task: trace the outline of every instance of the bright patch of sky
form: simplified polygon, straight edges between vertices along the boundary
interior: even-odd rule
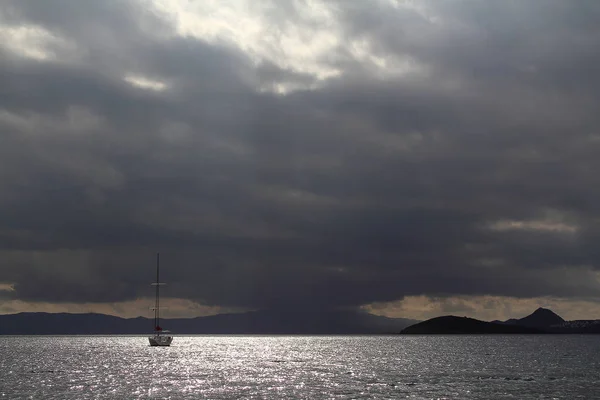
[[[71,46],[68,42],[40,26],[34,25],[23,25],[21,26],[0,26],[0,45],[6,48],[12,53],[16,55],[41,61],[46,61],[58,59],[56,52],[57,48],[64,49]]]
[[[336,53],[343,49],[345,54],[349,54],[376,77],[398,76],[424,69],[422,65],[417,65],[414,60],[376,52],[368,38],[347,38],[340,20],[340,13],[336,11],[336,3],[316,0],[296,1],[283,3],[268,1],[259,2],[250,0],[222,1],[154,0],[154,6],[171,20],[178,35],[185,37],[191,37],[219,44],[227,43],[245,52],[256,65],[266,61],[286,70],[311,76],[319,83],[344,73],[335,62]],[[292,82],[278,82],[259,89],[280,94],[284,94],[302,89],[314,89],[319,86],[309,82],[303,86]],[[399,2],[394,6],[412,8],[417,7],[410,2]]]
[[[124,79],[125,81],[134,86],[143,89],[151,90],[156,91],[162,91],[166,89],[167,85],[163,82],[156,80],[150,79],[146,77],[138,75],[127,75]]]
[[[14,285],[12,284],[4,283],[0,283],[0,291],[14,292]]]
[[[491,225],[491,229],[497,231],[522,230],[531,230],[562,233],[573,233],[577,232],[578,228],[577,226],[567,224],[562,222],[538,220],[523,221],[515,220],[504,220],[495,222]]]
[[[269,61],[281,67],[295,72],[312,74],[319,79],[325,79],[338,75],[339,71],[329,65],[322,59],[339,44],[339,29],[333,15],[332,7],[323,2],[311,1],[303,3],[295,2],[289,7],[303,17],[289,24],[285,15],[278,17],[273,14],[278,11],[273,3],[244,0],[236,1],[202,1],[194,2],[183,0],[156,0],[155,4],[158,9],[166,14],[172,19],[178,34],[187,37],[193,37],[211,42],[227,42],[246,52],[254,62]]]

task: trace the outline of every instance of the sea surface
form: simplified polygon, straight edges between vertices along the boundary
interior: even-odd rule
[[[251,399],[347,399],[372,398],[395,399],[600,399],[600,336],[523,335],[519,336],[177,336],[169,348],[149,347],[147,338],[142,336],[0,336],[0,399]]]

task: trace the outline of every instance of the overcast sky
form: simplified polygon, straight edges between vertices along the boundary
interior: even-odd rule
[[[350,1],[32,0],[4,0],[0,5],[0,312],[45,310],[110,312],[121,316],[146,315],[157,251],[174,315],[197,315],[241,309],[317,309],[359,307],[384,315],[420,318],[453,312],[484,318],[523,316],[539,306],[550,306],[567,318],[600,318],[600,75],[600,1],[551,1]]]

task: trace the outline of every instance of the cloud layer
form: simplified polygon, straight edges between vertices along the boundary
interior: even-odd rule
[[[569,299],[597,297],[600,289],[599,207],[596,171],[600,169],[600,120],[596,111],[600,82],[594,68],[600,61],[600,29],[597,25],[600,7],[596,2],[375,1],[371,2],[235,2],[230,5],[172,0],[124,2],[14,1],[0,5],[0,221],[0,281],[15,288],[1,295],[24,301],[65,302],[120,302],[148,295],[155,253],[160,250],[170,294],[209,306],[257,308],[322,308],[392,302],[408,296],[510,296],[516,298],[547,297]]]

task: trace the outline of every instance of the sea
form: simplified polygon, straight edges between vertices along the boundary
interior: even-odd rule
[[[337,399],[600,399],[600,335],[418,336],[199,336],[176,336],[171,347],[150,347],[146,336],[0,336],[0,399]]]

